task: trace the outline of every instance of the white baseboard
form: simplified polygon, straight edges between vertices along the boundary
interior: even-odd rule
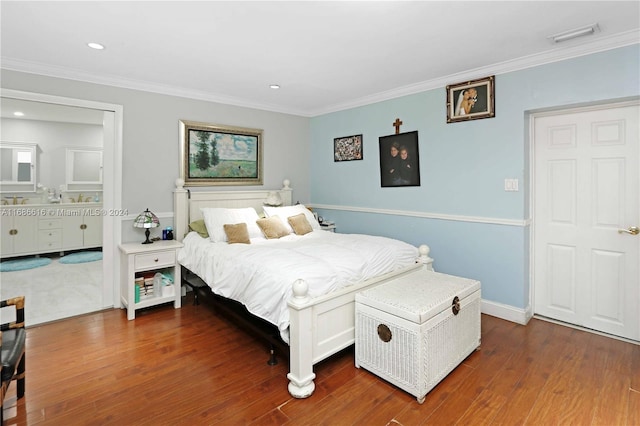
[[[481,304],[481,312],[485,314],[523,325],[526,325],[533,315],[530,306],[524,309],[482,299]]]

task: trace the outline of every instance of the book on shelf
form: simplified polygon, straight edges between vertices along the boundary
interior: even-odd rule
[[[175,294],[173,275],[164,271],[153,270],[153,271],[140,272],[135,275],[134,282],[136,287],[135,294],[136,303],[142,300],[158,297],[169,297]]]

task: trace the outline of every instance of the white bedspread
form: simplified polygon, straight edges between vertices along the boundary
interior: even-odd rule
[[[278,326],[284,340],[288,342],[289,313],[287,303],[292,294],[292,283],[298,278],[304,279],[309,286],[309,296],[316,297],[373,277],[400,269],[415,262],[418,256],[417,248],[401,241],[383,237],[355,234],[342,234],[323,231],[314,231],[303,236],[291,235],[276,240],[252,239],[252,244],[229,244],[225,242],[213,243],[194,232],[189,233],[183,241],[184,247],[179,251],[178,261],[203,279],[216,294],[241,302],[251,313]]]

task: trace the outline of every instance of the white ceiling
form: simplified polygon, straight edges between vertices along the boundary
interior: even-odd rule
[[[570,57],[640,42],[640,1],[492,1],[341,1],[255,1],[108,1],[1,1],[1,64],[3,68],[225,103],[305,116],[313,116],[409,94]],[[600,31],[592,35],[558,44],[551,43],[547,36],[598,22]],[[100,42],[107,47],[102,52],[87,48],[87,42]],[[279,91],[268,88],[273,83],[281,85]]]

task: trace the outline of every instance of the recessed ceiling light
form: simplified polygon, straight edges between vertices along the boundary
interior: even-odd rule
[[[280,85],[276,84],[271,84],[269,87],[272,89],[279,89],[280,87]]]
[[[105,49],[104,45],[98,43],[92,42],[88,43],[87,42],[87,46],[93,49],[100,50],[101,50]]]
[[[20,111],[17,111],[12,114],[15,116],[21,117],[24,116],[24,113]]]

